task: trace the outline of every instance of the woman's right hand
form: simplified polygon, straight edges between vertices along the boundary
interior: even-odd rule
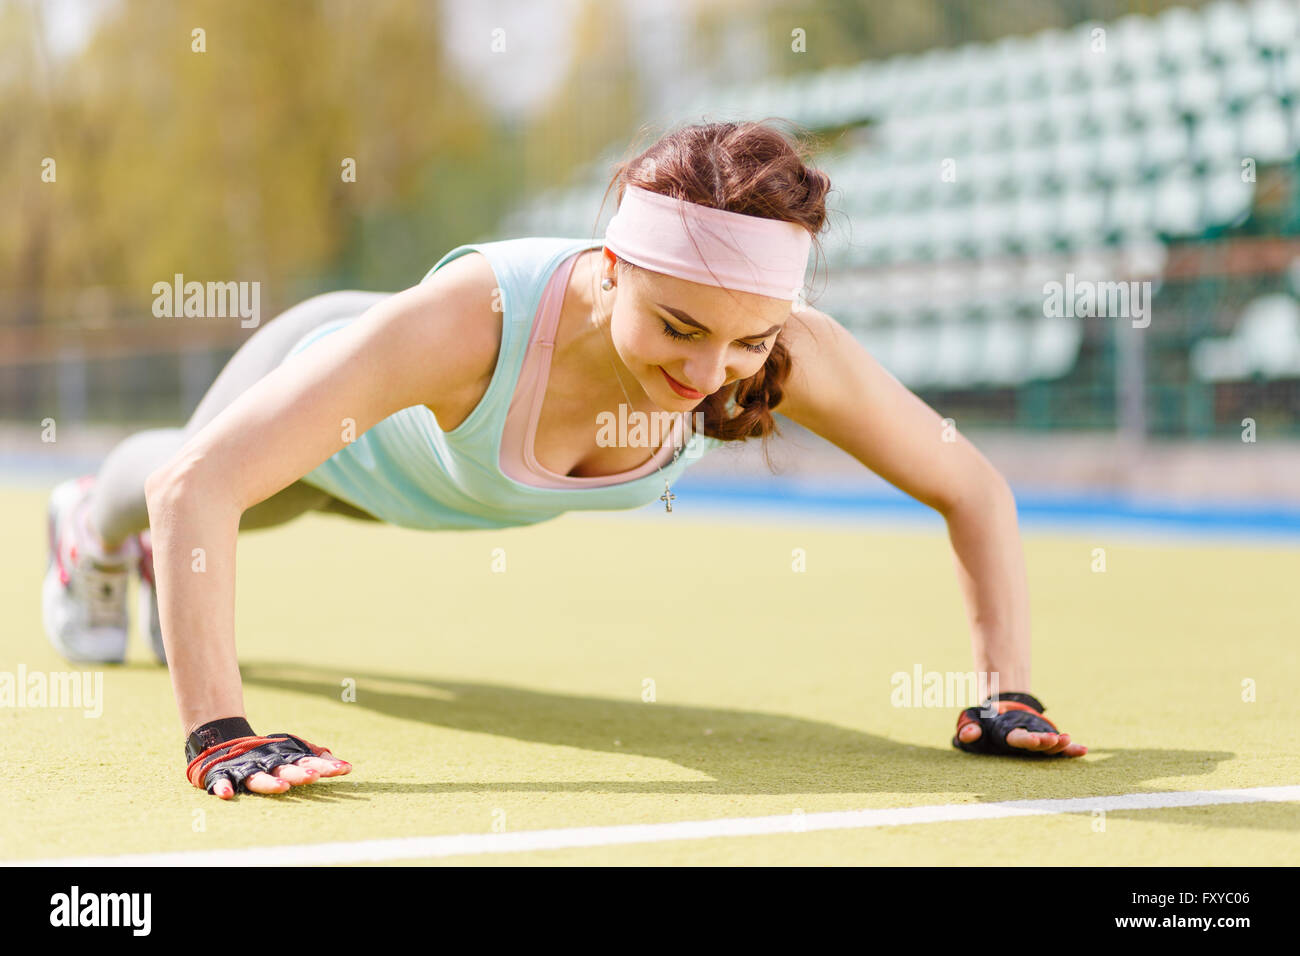
[[[285,733],[263,735],[247,732],[212,744],[199,752],[203,742],[193,735],[187,745],[187,756],[191,756],[187,769],[187,778],[191,784],[223,799],[233,798],[240,791],[271,794],[285,792],[292,786],[311,783],[323,777],[350,773],[351,765],[335,757],[326,749],[312,744],[300,737]],[[241,717],[237,722],[248,727]]]
[[[316,782],[320,778],[348,774],[352,768],[350,764],[331,755],[326,751],[327,757],[303,757],[294,763],[277,767],[270,772],[258,772],[247,778],[244,785],[249,791],[267,794],[282,793],[294,786]],[[220,780],[212,792],[223,799],[232,799],[236,793],[229,780]]]

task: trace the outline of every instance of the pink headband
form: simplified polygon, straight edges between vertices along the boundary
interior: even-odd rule
[[[696,282],[788,300],[798,297],[802,289],[811,245],[811,233],[794,223],[736,213],[683,201],[635,186],[628,186],[605,234],[605,246],[621,258],[649,270]]]

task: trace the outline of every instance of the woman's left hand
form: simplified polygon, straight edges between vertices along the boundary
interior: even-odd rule
[[[952,741],[954,747],[971,753],[1025,756],[1054,756],[1077,757],[1086,754],[1087,747],[1071,742],[1070,734],[1062,732],[1042,714],[1046,708],[1033,696],[1025,693],[1006,693],[997,695],[996,713],[991,716],[985,715],[985,708],[978,707],[966,708],[959,717],[956,734]],[[985,700],[986,709],[992,710],[991,702]]]

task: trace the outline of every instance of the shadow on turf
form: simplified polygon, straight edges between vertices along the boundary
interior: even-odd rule
[[[512,791],[716,794],[773,794],[967,791],[981,801],[1111,795],[1147,790],[1146,780],[1208,775],[1233,752],[1155,749],[1103,749],[1097,741],[1084,741],[1095,748],[1081,759],[992,757],[965,754],[949,746],[919,747],[831,724],[775,714],[567,695],[509,686],[319,668],[296,663],[250,662],[240,666],[246,684],[337,699],[342,678],[356,679],[357,702],[349,705],[403,720],[527,741],[666,760],[713,778],[706,781],[595,780],[576,781],[382,783],[344,778],[329,782],[333,794]],[[1267,805],[1253,804],[1238,814],[1214,806],[1213,820],[1191,808],[1172,813],[1170,820],[1271,830],[1300,830],[1300,816],[1291,807],[1274,814]],[[310,799],[328,798],[318,790]]]

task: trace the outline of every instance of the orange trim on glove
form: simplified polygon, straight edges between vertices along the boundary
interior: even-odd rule
[[[1061,733],[1054,723],[1039,711],[1029,705],[1015,701],[997,701],[998,715],[1014,710],[1022,710],[1033,714],[1049,724],[1057,734]],[[959,734],[963,727],[969,724],[979,724],[979,716],[972,716],[969,708],[960,713],[956,729]],[[977,714],[984,708],[976,707]]]

